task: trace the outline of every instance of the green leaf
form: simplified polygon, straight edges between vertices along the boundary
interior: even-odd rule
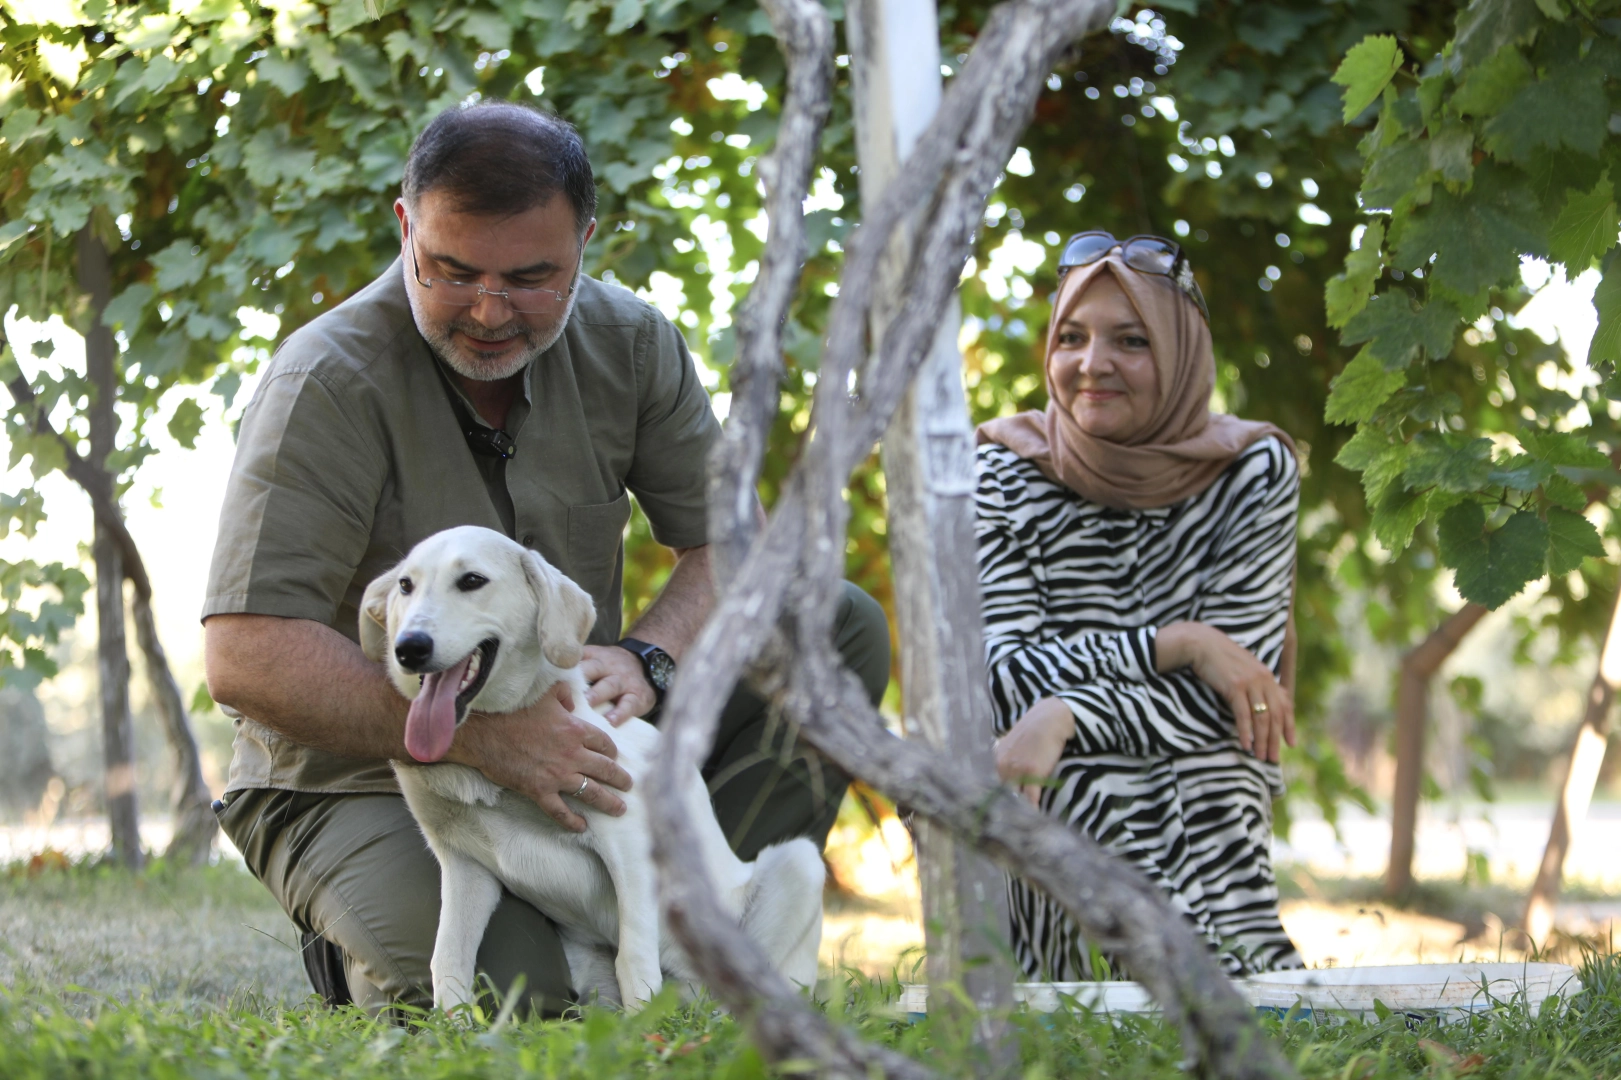
[[[1526,86],[1485,125],[1485,144],[1493,156],[1522,165],[1529,165],[1539,154],[1565,147],[1590,156],[1598,154],[1606,138],[1610,109],[1605,91],[1606,72],[1599,63],[1590,61],[1572,65],[1555,65],[1545,78]]]
[[[1336,464],[1354,471],[1362,471],[1393,446],[1390,436],[1377,427],[1364,426],[1344,445],[1334,459]]]
[[[1408,491],[1398,484],[1392,484],[1383,494],[1375,505],[1370,524],[1374,535],[1387,550],[1394,554],[1402,552],[1410,545],[1414,532],[1428,512],[1431,496],[1429,491]]]
[[[260,77],[281,91],[284,96],[291,97],[297,95],[307,84],[310,74],[310,69],[302,60],[295,56],[280,56],[273,53],[262,58],[256,65]]]
[[[1605,549],[1597,529],[1584,515],[1561,508],[1549,508],[1547,522],[1549,534],[1548,567],[1551,574],[1562,575],[1578,568],[1586,557],[1605,558]]]
[[[327,17],[328,31],[333,36],[341,35],[347,31],[373,20],[373,14],[367,10],[366,0],[338,0],[331,7]]]
[[[1350,50],[1330,80],[1344,88],[1343,122],[1350,123],[1377,99],[1396,71],[1400,69],[1404,57],[1395,36],[1380,35],[1366,37]]]
[[[116,329],[121,327],[132,332],[138,327],[143,313],[154,294],[152,287],[142,282],[134,282],[112,299],[102,313],[101,323],[108,328]]]
[[[1393,489],[1400,491],[1406,490],[1399,482],[1404,472],[1410,448],[1407,443],[1398,443],[1391,446],[1364,467],[1362,471],[1362,482],[1368,505],[1375,506],[1381,502],[1387,492]]]
[[[1529,62],[1519,50],[1512,46],[1505,46],[1485,60],[1464,70],[1462,84],[1451,97],[1450,104],[1460,115],[1485,117],[1496,114],[1524,86],[1533,79],[1534,73]]]
[[[1463,439],[1426,433],[1415,439],[1403,480],[1407,487],[1414,490],[1432,487],[1455,493],[1472,493],[1486,486],[1491,470],[1492,441],[1486,438]]]
[[[1365,307],[1372,293],[1383,264],[1382,247],[1385,232],[1383,221],[1373,221],[1367,225],[1359,247],[1347,255],[1344,272],[1331,279],[1325,289],[1326,308],[1328,325],[1334,328],[1343,328],[1348,320]]]
[[[180,445],[187,449],[195,449],[195,444],[204,422],[204,413],[194,398],[186,397],[181,400],[167,425],[168,432]]]
[[[1398,370],[1408,365],[1420,348],[1431,357],[1441,357],[1450,353],[1458,316],[1456,309],[1445,301],[1433,300],[1422,309],[1415,309],[1410,298],[1404,291],[1392,290],[1372,297],[1362,311],[1348,321],[1342,335],[1342,342],[1347,345],[1368,342],[1366,352],[1380,360],[1388,370]]]
[[[1428,146],[1430,165],[1433,170],[1440,172],[1444,180],[1457,184],[1467,184],[1473,177],[1474,166],[1472,157],[1474,142],[1472,129],[1468,125],[1449,121],[1431,139]]]
[[[1337,424],[1360,423],[1369,419],[1378,408],[1407,382],[1404,370],[1389,371],[1372,353],[1369,347],[1364,347],[1331,382],[1324,416],[1329,422]]]
[[[188,239],[179,239],[150,258],[156,274],[155,283],[158,292],[173,292],[196,283],[202,279],[208,263],[207,255],[200,250],[193,252],[194,244]]]
[[[1442,515],[1439,524],[1439,550],[1443,564],[1455,570],[1455,586],[1464,598],[1495,610],[1543,574],[1549,550],[1549,527],[1535,512],[1518,510],[1497,530],[1487,533],[1483,506],[1473,500],[1456,504]]]
[[[1542,487],[1542,494],[1553,505],[1562,507],[1576,513],[1581,513],[1589,501],[1585,493],[1575,482],[1556,472],[1544,481]]]
[[[1454,61],[1466,69],[1490,57],[1505,45],[1525,39],[1537,28],[1541,20],[1534,0],[1475,0],[1459,15],[1454,42]]]
[[[1601,256],[1617,243],[1621,220],[1618,216],[1613,185],[1606,172],[1590,193],[1571,192],[1564,207],[1549,234],[1549,249],[1554,259],[1566,265],[1569,276],[1573,278],[1588,269],[1594,260]]]
[[[1488,287],[1511,281],[1518,284],[1521,254],[1541,254],[1546,244],[1528,218],[1535,204],[1522,179],[1505,175],[1505,169],[1481,167],[1475,185],[1461,194],[1439,189],[1428,207],[1413,214],[1396,247],[1396,264],[1405,267],[1425,267],[1433,255],[1435,264],[1425,272],[1440,284],[1469,297]]]
[[[41,38],[36,45],[42,66],[65,87],[71,89],[77,83],[80,70],[89,57],[81,41],[70,46]]]
[[[1487,482],[1519,491],[1533,491],[1556,476],[1553,465],[1535,458],[1528,454],[1515,454],[1495,463]]]
[[[207,713],[213,710],[216,704],[209,693],[206,681],[198,684],[189,705],[189,711],[194,715]]]
[[[1402,140],[1378,152],[1369,163],[1360,193],[1364,209],[1369,211],[1390,210],[1405,198],[1411,195],[1421,179],[1431,168],[1428,148],[1424,143],[1414,140]]]
[[[1576,468],[1605,469],[1610,468],[1610,459],[1599,450],[1581,432],[1544,432],[1532,430],[1522,430],[1515,435],[1527,452],[1534,458],[1552,465]]]
[[[1612,253],[1605,261],[1605,272],[1595,291],[1593,302],[1599,317],[1598,325],[1590,346],[1588,362],[1592,366],[1606,361],[1621,365],[1621,261]]]

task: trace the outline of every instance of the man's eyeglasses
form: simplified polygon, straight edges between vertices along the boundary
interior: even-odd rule
[[[414,235],[409,238],[412,253],[414,274],[419,284],[434,291],[434,299],[450,305],[469,307],[477,305],[484,296],[501,298],[514,312],[533,314],[552,312],[565,303],[575,290],[576,284],[571,284],[567,290],[510,287],[504,290],[490,290],[479,283],[463,282],[440,278],[423,278],[414,245]]]
[[[1058,271],[1060,281],[1068,270],[1092,264],[1118,250],[1127,266],[1140,272],[1167,277],[1178,288],[1192,299],[1208,323],[1209,315],[1207,304],[1195,280],[1188,257],[1178,244],[1165,238],[1149,235],[1137,235],[1123,241],[1100,229],[1075,234],[1067,241],[1059,262]]]

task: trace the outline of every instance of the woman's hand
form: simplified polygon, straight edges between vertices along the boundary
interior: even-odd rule
[[[994,754],[999,777],[1004,781],[1015,785],[1031,803],[1039,808],[1041,795],[1046,781],[1053,775],[1065,744],[1074,731],[1074,714],[1062,700],[1048,697],[1038,701],[1017,721],[1009,732],[996,741]]]
[[[1250,652],[1218,629],[1202,623],[1189,621],[1171,624],[1159,630],[1156,637],[1157,669],[1162,674],[1189,666],[1200,679],[1219,693],[1229,704],[1236,721],[1236,732],[1240,746],[1267,761],[1278,762],[1282,744],[1296,745],[1293,702],[1271,671]]]

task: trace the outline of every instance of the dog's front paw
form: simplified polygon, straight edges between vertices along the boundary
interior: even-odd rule
[[[471,1022],[475,997],[472,991],[472,978],[471,973],[466,977],[433,975],[433,995],[434,1007],[466,1023]]]

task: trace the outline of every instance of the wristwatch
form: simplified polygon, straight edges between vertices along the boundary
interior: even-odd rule
[[[640,659],[648,682],[655,689],[656,699],[654,708],[649,715],[656,714],[662,706],[666,693],[675,676],[676,664],[673,658],[664,650],[656,645],[633,638],[627,637],[616,643]]]

